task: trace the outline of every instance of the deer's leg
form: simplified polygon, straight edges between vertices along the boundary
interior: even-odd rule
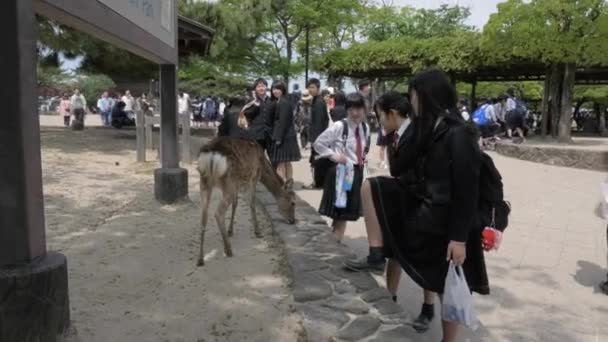
[[[202,211],[201,220],[201,228],[200,245],[199,256],[197,264],[199,266],[204,266],[204,238],[206,230],[208,219],[208,211],[213,188],[209,186],[207,182],[201,179],[200,185],[201,207]]]
[[[215,215],[216,221],[222,237],[224,245],[224,249],[226,256],[231,257],[233,256],[231,245],[228,235],[226,231],[225,222],[225,214],[228,208],[233,202],[233,198],[236,194],[236,188],[233,186],[226,183],[228,182],[223,182],[222,185],[223,196],[222,200],[219,205]]]
[[[257,218],[256,207],[256,188],[255,184],[251,187],[250,198],[250,203],[251,217],[254,229],[254,233],[257,238],[259,238],[263,237],[263,236],[260,230]]]
[[[235,217],[236,210],[238,205],[238,194],[235,194],[232,203],[232,209],[230,222],[228,230],[228,234],[230,238],[231,237],[233,236],[233,229]]]

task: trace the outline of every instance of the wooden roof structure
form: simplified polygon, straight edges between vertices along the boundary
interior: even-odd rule
[[[178,46],[179,56],[181,57],[194,54],[205,55],[209,54],[209,49],[215,33],[215,30],[189,18],[179,15],[178,18]]]

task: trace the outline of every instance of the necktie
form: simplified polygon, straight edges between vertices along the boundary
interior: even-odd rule
[[[363,165],[363,156],[362,145],[361,141],[360,136],[359,126],[358,125],[355,131],[356,147],[357,164],[359,165]]]
[[[400,136],[399,135],[397,132],[395,132],[393,138],[393,146],[396,148],[398,145]]]

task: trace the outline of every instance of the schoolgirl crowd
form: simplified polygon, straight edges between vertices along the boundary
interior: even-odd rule
[[[369,255],[362,259],[345,261],[345,268],[354,272],[386,273],[387,286],[395,301],[402,270],[423,289],[424,304],[413,326],[418,332],[425,332],[434,318],[434,299],[443,294],[449,267],[461,266],[471,291],[483,294],[490,293],[484,259],[484,249],[489,249],[482,238],[478,209],[480,171],[483,156],[478,143],[479,137],[478,128],[464,121],[459,110],[456,90],[445,73],[437,69],[420,73],[411,79],[407,95],[389,91],[378,98],[373,109],[384,131],[383,143],[390,168],[390,175],[363,179],[370,133],[366,117],[370,110],[366,95],[366,83],[355,94],[333,96],[335,107],[341,115],[332,116],[320,91],[320,82],[314,78],[308,82],[306,95],[309,114],[307,136],[312,145],[310,162],[313,170],[313,185],[324,189],[318,212],[333,219],[332,227],[336,238],[341,240],[349,222],[364,217],[369,245]],[[271,98],[266,96],[267,82],[260,78],[254,83],[255,99],[243,106],[242,110],[228,110],[219,129],[219,134],[244,137],[256,140],[267,152],[270,159],[283,179],[292,179],[291,163],[301,158],[294,120],[294,109],[288,97],[285,83],[277,82],[271,86]],[[443,342],[456,341],[460,324],[452,321],[443,321]]]

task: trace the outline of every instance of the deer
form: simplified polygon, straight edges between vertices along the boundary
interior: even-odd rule
[[[207,226],[209,205],[212,193],[215,188],[219,188],[222,193],[222,199],[214,215],[224,244],[224,252],[227,257],[232,257],[233,253],[229,237],[233,237],[233,230],[235,215],[238,203],[238,193],[248,193],[251,215],[255,237],[262,237],[256,214],[256,186],[259,181],[265,185],[277,201],[280,214],[286,219],[289,224],[295,224],[295,193],[293,189],[293,180],[284,181],[277,173],[265,155],[264,151],[256,141],[241,138],[224,136],[216,138],[202,147],[199,152],[197,169],[200,175],[200,192],[202,213],[201,222],[200,251],[197,266],[204,266],[204,238]],[[228,231],[225,226],[225,215],[230,205],[232,205],[232,209]]]

